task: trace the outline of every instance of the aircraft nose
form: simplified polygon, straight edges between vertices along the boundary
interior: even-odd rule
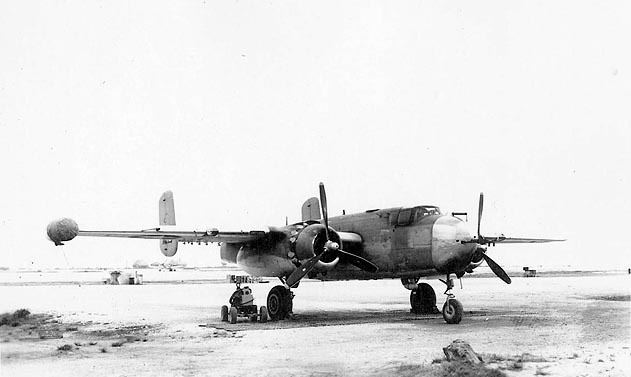
[[[463,271],[470,263],[477,244],[469,243],[462,243],[462,241],[470,241],[473,237],[472,233],[467,224],[456,218],[449,216],[442,216],[436,220],[433,227],[432,246],[432,258],[436,270],[442,273],[453,273]]]
[[[455,225],[456,227],[456,240],[457,242],[466,241],[466,242],[471,241],[474,237],[474,233],[470,227],[469,224],[461,221],[459,223]]]

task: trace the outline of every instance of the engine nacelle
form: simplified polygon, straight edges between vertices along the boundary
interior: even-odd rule
[[[299,260],[303,261],[311,258],[324,252],[327,239],[326,237],[325,226],[321,224],[312,224],[303,229],[299,234],[295,242],[295,253]],[[331,270],[339,261],[339,257],[331,253],[327,253],[320,260],[316,266],[316,269]],[[329,234],[330,240],[337,243],[343,250],[341,238],[333,229],[329,228]]]
[[[171,240],[164,239],[160,240],[160,249],[163,255],[167,257],[171,257],[175,255],[177,251],[178,245],[178,241],[176,240]]]
[[[241,249],[241,244],[225,243],[225,242],[220,244],[220,258],[223,262],[235,264],[237,263],[237,257],[240,247]]]
[[[47,234],[49,239],[57,245],[63,245],[63,241],[69,241],[76,237],[79,233],[79,228],[77,223],[73,220],[69,218],[61,218],[63,219],[55,220],[48,224],[47,229]]]
[[[486,246],[478,246],[474,252],[473,255],[472,259],[465,271],[469,273],[472,273],[474,269],[478,267],[483,261],[484,260],[482,254],[486,252],[487,249]]]

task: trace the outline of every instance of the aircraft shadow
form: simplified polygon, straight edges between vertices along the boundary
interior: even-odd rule
[[[269,321],[265,323],[258,322],[254,323],[245,318],[240,318],[236,324],[230,324],[225,322],[221,322],[218,317],[212,319],[204,326],[235,331],[287,329],[294,328],[337,326],[378,323],[383,324],[396,324],[420,321],[431,323],[439,323],[443,325],[444,321],[441,313],[435,314],[415,314],[399,310],[337,310],[333,311],[319,310],[303,311],[293,314],[291,319],[279,321]],[[516,314],[504,311],[500,312],[480,311],[465,311],[465,317],[495,317]]]

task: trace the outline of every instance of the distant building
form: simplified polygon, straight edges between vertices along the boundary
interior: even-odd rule
[[[133,264],[133,268],[138,269],[145,269],[150,267],[148,263],[146,261],[142,260],[136,260]]]

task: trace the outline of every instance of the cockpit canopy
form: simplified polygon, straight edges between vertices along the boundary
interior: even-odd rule
[[[434,215],[442,215],[439,207],[428,205],[424,206],[419,206],[411,208],[404,208],[399,211],[397,219],[397,226],[403,226],[411,224],[424,217]]]

